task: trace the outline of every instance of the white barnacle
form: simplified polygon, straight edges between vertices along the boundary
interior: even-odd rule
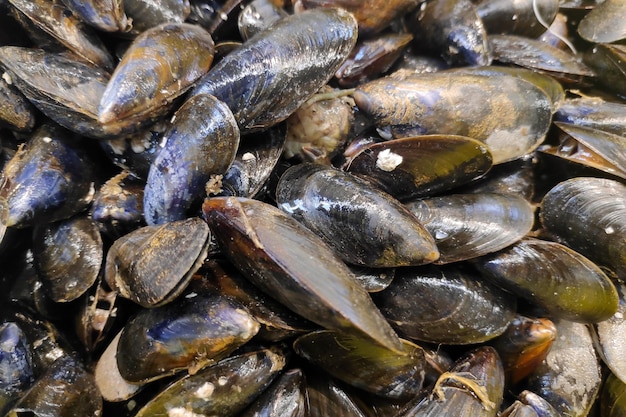
[[[205,382],[204,384],[199,387],[198,388],[194,393],[194,396],[200,399],[204,399],[205,400],[211,397],[215,389],[215,385],[210,382]]]
[[[392,152],[390,149],[385,149],[378,154],[376,163],[376,167],[384,171],[390,172],[392,171],[401,164],[403,160],[402,156]]]

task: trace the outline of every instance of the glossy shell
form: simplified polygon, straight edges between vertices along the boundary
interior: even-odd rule
[[[404,137],[431,133],[469,136],[485,143],[492,154],[494,163],[500,163],[518,158],[534,150],[542,141],[550,124],[552,109],[551,101],[545,93],[527,82],[511,76],[492,77],[446,73],[430,73],[412,77],[399,81],[383,78],[359,86],[354,94],[355,102],[360,109],[372,116],[380,128],[389,130],[394,137]]]
[[[388,267],[420,265],[432,262],[439,256],[432,237],[406,208],[402,204],[353,175],[332,168],[305,162],[286,171],[282,176],[277,186],[276,195],[278,207],[319,235],[345,262],[373,267]]]
[[[185,102],[173,116],[173,123],[164,134],[159,153],[150,168],[143,197],[144,217],[149,225],[184,219],[192,206],[197,206],[206,194],[205,185],[213,177],[224,174],[233,162],[239,145],[239,128],[229,108],[211,95],[200,94]]]
[[[197,83],[191,94],[209,93],[226,103],[233,113],[242,131],[269,127],[285,119],[330,79],[355,45],[357,35],[355,18],[345,10],[331,8],[311,10],[282,19],[269,29],[259,33],[223,59]],[[302,54],[302,50],[309,50],[307,54]]]
[[[347,171],[367,178],[388,193],[403,201],[435,194],[465,184],[486,174],[492,168],[492,156],[485,144],[469,137],[450,135],[437,135],[433,134],[408,138],[390,140],[365,146],[360,152],[349,159],[346,164]]]
[[[555,317],[586,323],[602,321],[608,319],[618,310],[618,295],[615,287],[599,267],[582,255],[558,243],[533,239],[526,239],[500,252],[477,259],[474,263],[485,276],[493,280],[499,285],[519,296],[542,307]]]
[[[183,23],[179,24],[164,24],[150,29],[138,36],[129,47],[112,75],[102,96],[98,108],[98,121],[104,125],[105,129],[115,129],[116,125],[134,120],[137,124],[143,122],[147,119],[154,120],[168,111],[173,101],[191,87],[192,83],[207,72],[213,60],[214,46],[211,36],[203,29],[197,26]]]
[[[522,239],[531,229],[534,223],[534,212],[531,206],[524,198],[511,194],[481,193],[477,194],[453,194],[408,202],[407,206],[434,238],[441,255],[435,263],[442,264],[475,258],[504,248]]]
[[[397,336],[374,305],[366,291],[360,286],[345,265],[319,237],[276,207],[251,199],[228,197],[219,197],[206,200],[203,206],[204,215],[226,255],[242,273],[261,289],[298,314],[328,329],[340,330],[358,336],[369,338],[391,350],[402,351],[402,346]]]
[[[372,294],[373,299],[387,319],[404,337],[433,343],[460,344],[480,343],[502,334],[513,318],[516,305],[515,298],[496,287],[480,281],[477,276],[464,272],[453,266],[438,267],[428,266],[416,268],[404,268],[396,271],[396,276],[390,286],[381,292]]]
[[[541,218],[544,228],[561,242],[587,257],[601,266],[605,266],[617,273],[620,278],[626,277],[626,186],[616,181],[597,178],[578,177],[563,182],[552,188],[543,199],[541,207]]]

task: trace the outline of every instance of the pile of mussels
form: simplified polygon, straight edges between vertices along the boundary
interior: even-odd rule
[[[250,1],[180,0],[9,0],[0,2],[0,127],[2,175],[0,179],[0,416],[324,416],[613,417],[626,416],[626,4],[620,0],[254,0]]]

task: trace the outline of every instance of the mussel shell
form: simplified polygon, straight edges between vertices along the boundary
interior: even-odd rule
[[[547,73],[561,78],[566,81],[571,79],[575,80],[587,77],[593,77],[597,74],[587,66],[581,62],[573,55],[543,42],[537,40],[519,36],[511,35],[490,35],[489,40],[489,44],[493,53],[494,61],[513,64]]]
[[[347,162],[346,171],[365,177],[396,198],[403,201],[435,194],[465,184],[482,176],[489,171],[492,165],[492,156],[485,144],[469,137],[436,134],[390,140],[363,147],[359,153],[351,157]]]
[[[371,295],[385,317],[400,334],[407,338],[426,342],[452,344],[468,344],[484,342],[503,333],[513,318],[516,306],[516,298],[498,288],[480,280],[479,276],[463,271],[452,265],[439,267],[431,266],[398,269],[394,280],[389,287],[380,292]]]
[[[229,197],[217,197],[205,200],[203,207],[204,215],[225,254],[241,272],[262,290],[296,313],[328,329],[333,329],[368,338],[394,351],[402,351],[400,340],[372,302],[367,292],[360,286],[346,266],[318,236],[276,207],[252,199]]]
[[[342,416],[343,417],[367,417],[367,415],[359,406],[356,400],[333,378],[328,377],[319,373],[315,369],[310,372],[305,372],[306,384],[306,394],[308,401],[308,412],[307,416],[312,417]]]
[[[17,417],[22,415],[67,417],[80,415],[85,416],[92,416],[101,415],[103,406],[102,398],[96,386],[94,378],[77,359],[70,356],[63,356],[55,361],[50,367],[17,402],[7,413],[6,417]]]
[[[461,356],[450,370],[442,375],[435,385],[432,395],[425,397],[406,413],[405,417],[432,417],[455,416],[460,415],[476,417],[495,417],[502,401],[502,396],[504,389],[504,374],[501,361],[496,351],[491,346],[484,346],[473,349]]]
[[[231,196],[253,198],[257,197],[261,192],[282,155],[286,139],[284,124],[280,124],[263,132],[254,133],[241,140],[233,163],[223,176],[222,181],[222,191],[218,196]]]
[[[198,94],[185,102],[174,114],[172,125],[164,134],[160,150],[149,171],[143,198],[144,216],[146,223],[150,225],[185,219],[190,208],[200,202],[206,193],[205,185],[212,176],[224,174],[233,162],[239,145],[240,134],[237,124],[229,108],[222,102],[207,94]]]
[[[358,282],[369,292],[378,292],[383,290],[388,287],[395,277],[396,268],[373,268],[354,265],[348,265]]]
[[[236,415],[252,402],[274,379],[286,364],[286,358],[282,352],[269,349],[261,350],[230,357],[210,366],[206,367],[195,374],[186,376],[174,382],[157,395],[136,414],[137,417],[160,416],[170,416],[176,413],[193,413],[197,415],[217,415],[227,417]]]
[[[625,70],[626,52],[626,46],[617,44],[598,44],[587,50],[583,57],[585,63],[596,72],[598,81],[605,89],[611,93],[616,93],[622,96],[626,94],[626,83],[623,76]]]
[[[9,406],[22,395],[25,390],[31,385],[34,380],[30,347],[26,338],[23,332],[17,323],[11,322],[0,323],[0,413],[4,414]]]
[[[587,41],[595,43],[611,43],[620,41],[626,38],[626,26],[624,19],[626,16],[626,4],[619,0],[606,0],[601,3],[596,5],[580,22],[577,27],[578,34]]]
[[[132,19],[133,32],[139,32],[143,33],[149,29],[161,24],[172,23],[182,23],[189,16],[191,9],[189,0],[162,0],[158,1],[148,0],[123,0],[125,13]]]
[[[101,232],[106,233],[113,238],[117,238],[144,225],[143,210],[143,193],[145,185],[144,182],[131,175],[128,171],[123,171],[105,182],[96,193],[91,209],[91,217],[97,224]]]
[[[251,406],[246,409],[239,417],[305,417],[307,401],[305,383],[303,374],[300,369],[296,368],[287,370],[274,381]]]
[[[490,343],[498,352],[502,360],[506,378],[508,384],[514,385],[530,374],[533,370],[546,356],[553,342],[557,336],[555,324],[547,318],[534,318],[523,316],[518,314],[516,318],[512,320],[509,326],[503,334],[494,339]]]
[[[603,386],[600,399],[600,410],[602,416],[607,417],[619,417],[626,413],[626,384],[619,378],[613,374],[609,374]]]
[[[584,127],[596,129],[622,136],[626,135],[626,103],[606,101],[598,97],[580,97],[582,98],[566,99],[554,114],[554,121],[570,124],[579,127]]]
[[[144,123],[146,119],[154,121],[167,112],[176,98],[185,93],[192,83],[207,72],[213,60],[214,44],[210,35],[201,27],[184,23],[159,25],[144,32],[134,40],[117,66],[102,95],[98,109],[98,119],[105,129],[117,129],[117,126],[132,123]]]
[[[35,125],[35,111],[32,105],[19,91],[16,87],[9,84],[6,80],[12,81],[11,77],[5,73],[0,81],[0,124],[17,131],[31,131]]]
[[[532,228],[534,221],[534,210],[524,198],[510,194],[456,194],[413,201],[405,204],[434,238],[441,255],[435,263],[442,264],[475,258],[504,248],[522,239]]]
[[[93,31],[75,16],[61,3],[43,0],[9,0],[11,4],[23,13],[41,29],[82,59],[106,71],[111,71],[114,66],[112,58],[104,44]]]
[[[481,19],[488,34],[510,34],[532,38],[536,38],[546,31],[544,24],[550,25],[555,18],[559,9],[559,0],[526,0],[522,1],[516,0],[479,0],[474,2],[476,6],[476,12]]]
[[[616,181],[606,179],[586,177],[578,177],[560,183],[551,189],[542,200],[540,215],[543,227],[559,241],[590,259],[601,266],[605,266],[612,270],[621,278],[626,277],[626,186]]]
[[[306,8],[323,7],[338,7],[349,11],[354,15],[358,23],[358,31],[360,36],[368,36],[381,31],[386,27],[395,19],[413,9],[419,4],[419,0],[366,0],[362,1],[344,0],[303,0],[302,3]]]
[[[300,336],[294,341],[293,346],[296,353],[308,361],[346,383],[369,392],[386,398],[399,399],[409,399],[420,393],[425,375],[425,356],[422,348],[408,341],[403,340],[404,353],[397,353],[373,344],[369,341],[333,331],[322,330]]]
[[[106,258],[105,279],[110,287],[118,291],[121,296],[129,299],[145,307],[154,307],[169,302],[182,292],[195,272],[199,269],[208,251],[210,232],[205,222],[199,218],[191,218],[184,220],[140,228],[116,240],[109,250]]]
[[[33,105],[50,118],[69,130],[88,137],[101,138],[110,138],[116,135],[130,132],[137,127],[122,126],[116,131],[106,132],[97,121],[98,104],[109,80],[109,75],[103,70],[87,65],[67,56],[46,52],[42,50],[22,47],[4,46],[0,48],[0,60],[5,68],[11,73],[11,77],[14,83]]]
[[[327,83],[355,45],[357,36],[356,22],[353,16],[343,9],[328,8],[307,11],[281,19],[276,24],[245,42],[242,46],[226,56],[199,81],[190,94],[209,93],[226,103],[232,111],[243,133],[249,130],[267,128],[285,119],[314,93]]]
[[[250,38],[288,15],[286,11],[271,0],[252,0],[240,11],[238,18],[238,24],[239,32],[244,41]]]
[[[259,325],[242,305],[223,296],[211,295],[181,299],[161,307],[142,310],[127,322],[122,331],[117,350],[117,362],[120,375],[127,381],[134,383],[143,383],[167,376],[184,369],[193,374],[203,367],[227,356],[254,336],[259,331]]]
[[[109,32],[124,32],[129,31],[135,22],[128,19],[124,11],[124,5],[122,0],[63,0],[67,7],[83,21],[88,24],[102,31]]]
[[[524,390],[519,395],[516,401],[499,415],[501,417],[559,417],[562,415],[554,409],[550,403],[540,396],[528,390]]]
[[[274,342],[290,338],[314,330],[316,326],[290,310],[269,296],[262,292],[243,276],[228,262],[220,262],[216,260],[210,260],[205,263],[203,270],[207,279],[202,280],[202,290],[223,295],[235,300],[245,306],[251,313],[261,326],[257,338]],[[196,291],[195,280],[192,284],[191,291]]]
[[[97,280],[104,258],[103,244],[98,227],[93,220],[86,216],[80,216],[50,224],[36,226],[33,235],[33,253],[36,267],[51,299],[56,302],[67,302],[77,299],[87,291]]]
[[[538,147],[548,130],[551,121],[552,103],[544,91],[525,81],[513,76],[492,77],[474,74],[456,74],[452,72],[418,74],[402,80],[383,78],[358,86],[354,94],[355,102],[360,109],[373,117],[380,128],[389,129],[393,137],[404,137],[422,134],[447,134],[468,136],[483,142],[488,146],[495,164],[513,160],[529,153]]]
[[[23,227],[39,223],[52,222],[67,218],[85,209],[94,196],[92,163],[82,147],[71,141],[67,132],[55,125],[42,125],[24,146],[20,147],[8,164],[3,168],[0,190],[0,217],[4,226],[11,227]]]
[[[451,66],[461,66],[490,65],[491,61],[490,47],[487,41],[487,33],[485,27],[474,6],[470,0],[440,0],[433,2],[426,2],[418,11],[416,21],[411,27],[417,46],[430,52],[438,54]]]
[[[599,267],[582,255],[559,243],[528,238],[523,240],[500,252],[482,257],[473,261],[474,265],[480,270],[484,277],[491,279],[498,285],[543,308],[555,317],[585,323],[591,323],[605,320],[612,316],[617,310],[619,300],[615,286]]]
[[[601,372],[597,355],[594,350],[592,340],[586,325],[563,320],[555,322],[558,336],[555,340],[546,358],[528,378],[526,388],[541,396],[553,406],[560,414],[575,417],[582,417],[587,416],[600,390],[601,382]]]
[[[318,234],[343,259],[349,263],[374,267],[390,267],[420,265],[432,262],[439,257],[432,237],[401,203],[355,176],[333,168],[311,163],[303,163],[290,168],[281,176],[276,191],[277,204],[279,208]]]

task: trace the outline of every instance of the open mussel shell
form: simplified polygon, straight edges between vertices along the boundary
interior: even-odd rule
[[[439,55],[451,66],[460,66],[491,65],[491,56],[485,27],[474,6],[470,0],[440,0],[435,2],[427,2],[418,10],[415,22],[411,22],[411,30],[416,41],[416,45],[427,52]]]
[[[404,201],[419,197],[436,194],[467,183],[480,177],[489,171],[492,165],[492,155],[485,144],[472,138],[453,135],[437,135],[433,134],[392,140],[372,144],[361,149],[359,153],[351,157],[346,164],[346,171],[366,178],[397,199]]]
[[[185,93],[192,83],[207,72],[213,60],[214,44],[210,35],[201,27],[183,23],[158,25],[144,32],[136,38],[127,50],[108,82],[100,100],[97,119],[103,126],[105,130],[116,130],[118,126],[131,123],[142,124],[149,120],[153,121],[164,115],[170,108],[176,98]]]
[[[144,307],[154,307],[171,301],[182,292],[195,272],[199,269],[208,252],[210,231],[205,222],[199,218],[189,218],[189,219],[152,226],[147,226],[136,230],[117,239],[108,251],[105,268],[105,279],[110,287],[118,291],[121,296],[131,300]]]
[[[594,71],[571,54],[541,41],[525,37],[510,35],[490,35],[489,42],[495,61],[502,63],[512,64],[546,73],[564,81],[576,82],[596,75]]]
[[[349,263],[374,267],[391,267],[427,264],[437,259],[439,255],[432,237],[417,220],[401,203],[354,175],[326,166],[310,163],[303,163],[290,168],[281,176],[276,189],[276,198],[278,207],[316,233],[344,260]]]
[[[498,77],[474,74],[456,74],[452,72],[418,74],[402,80],[383,78],[358,86],[354,94],[355,102],[359,108],[374,119],[378,127],[389,131],[394,138],[428,134],[445,134],[469,136],[486,144],[496,164],[519,158],[531,152],[540,145],[550,125],[552,110],[552,101],[544,91],[530,83],[514,76],[503,75]]]
[[[161,149],[150,168],[144,193],[143,205],[145,222],[150,225],[185,219],[192,205],[198,205],[205,194],[205,184],[213,177],[224,174],[233,162],[239,145],[240,134],[239,129],[230,109],[222,102],[207,94],[198,94],[185,102],[174,114],[172,125],[164,134]]]
[[[103,242],[98,227],[95,222],[86,216],[79,216],[58,222],[45,225],[37,225],[34,230],[33,237],[33,254],[36,266],[43,284],[46,288],[51,299],[56,302],[67,302],[77,299],[89,289],[97,280],[104,258]]]
[[[563,123],[564,124],[596,129],[622,136],[626,135],[626,104],[619,102],[606,101],[598,97],[590,96],[592,97],[585,97],[566,99],[554,114],[554,121]]]
[[[522,239],[532,228],[534,221],[534,209],[523,197],[511,194],[480,193],[478,194],[456,194],[413,201],[405,204],[424,226],[434,238],[441,256],[434,263],[442,264],[475,258],[504,248]]]
[[[305,417],[307,401],[304,377],[302,370],[295,368],[286,371],[276,379],[247,410],[240,414],[240,417]]]
[[[405,268],[396,270],[396,276],[390,286],[381,292],[373,293],[372,297],[383,314],[397,331],[406,338],[434,343],[457,344],[470,344],[483,342],[502,334],[514,317],[517,300],[511,295],[496,287],[481,281],[479,276],[450,265],[438,267],[432,266]]]
[[[15,417],[27,415],[36,416],[56,416],[61,417],[80,416],[92,416],[101,415],[103,406],[102,398],[96,386],[94,376],[86,370],[80,360],[69,355],[58,358],[18,401],[10,409],[6,414],[7,417]]]
[[[296,353],[317,367],[322,369],[348,384],[383,397],[395,399],[409,399],[417,395],[421,389],[424,381],[426,360],[422,348],[406,340],[402,341],[404,349],[402,353],[394,352],[372,343],[371,341],[334,331],[321,330],[300,336],[295,340],[293,345]]]
[[[285,119],[313,94],[329,81],[356,43],[357,33],[356,21],[350,12],[336,8],[321,8],[298,13],[280,20],[268,30],[262,31],[247,41],[239,48],[226,56],[199,81],[190,94],[209,93],[226,103],[233,113],[243,133],[250,130],[270,127]]]
[[[603,417],[620,417],[626,413],[626,383],[613,374],[609,374],[603,386],[600,399],[600,412]]]
[[[626,38],[626,24],[625,20],[626,14],[626,4],[620,0],[606,0],[601,3],[596,5],[590,12],[586,14],[577,27],[578,34],[584,39],[590,42],[597,43],[611,43],[620,41]]]
[[[557,336],[555,324],[550,320],[545,318],[532,318],[518,314],[512,321],[504,333],[489,342],[498,352],[502,360],[507,383],[513,385],[529,375],[546,356]]]
[[[626,185],[613,180],[588,177],[576,177],[560,183],[551,189],[544,197],[541,204],[540,215],[543,227],[558,241],[587,257],[599,265],[611,269],[622,279],[626,277]]]
[[[204,215],[225,254],[241,272],[258,287],[296,313],[328,329],[342,331],[372,340],[392,350],[401,352],[403,348],[400,340],[373,303],[367,292],[358,283],[342,261],[317,235],[274,206],[252,199],[229,197],[218,197],[205,200],[203,207]]]
[[[473,264],[480,270],[483,276],[492,280],[498,285],[527,300],[541,307],[554,317],[585,323],[592,323],[608,319],[618,310],[618,296],[615,286],[600,268],[584,256],[559,243],[527,238],[499,252],[473,260]]]
[[[259,331],[259,324],[242,305],[223,296],[214,295],[208,296],[197,295],[191,298],[184,298],[160,307],[142,310],[127,322],[122,331],[117,350],[117,364],[122,377],[132,383],[143,383],[167,376],[184,369],[193,374],[203,367],[227,356],[254,336]]]
[[[94,196],[92,163],[82,148],[72,141],[67,132],[55,125],[41,125],[27,143],[20,147],[13,157],[3,169],[0,186],[0,220],[5,227],[25,227],[39,223],[52,222],[67,218],[85,209]]]
[[[38,27],[83,60],[96,67],[110,71],[114,68],[113,59],[106,47],[91,28],[87,26],[60,2],[54,2],[43,0],[10,0],[11,4],[30,19]]]
[[[555,340],[547,356],[528,378],[526,388],[542,397],[547,401],[563,416],[583,417],[588,415],[600,390],[601,384],[601,371],[598,357],[593,347],[592,339],[585,324],[561,320],[555,322],[558,336]]]
[[[10,74],[13,82],[34,106],[50,118],[69,130],[88,137],[101,138],[111,138],[118,134],[129,133],[136,127],[121,126],[117,131],[106,132],[97,121],[98,105],[110,77],[105,71],[80,62],[69,56],[47,52],[43,50],[22,47],[4,46],[0,48],[0,61]]]
[[[230,357],[212,365],[204,368],[195,374],[185,376],[171,384],[158,394],[135,415],[138,417],[188,415],[217,415],[227,417],[236,415],[248,406],[274,379],[284,367],[287,360],[282,351],[275,349],[263,349]]]
[[[555,122],[554,124],[564,133],[560,138],[559,146],[540,148],[540,151],[586,167],[593,168],[609,174],[626,180],[626,137],[601,130],[567,123]]]
[[[402,415],[406,417],[446,417],[450,416],[495,417],[501,404],[504,387],[504,374],[502,365],[499,355],[492,347],[484,346],[472,350],[460,357],[449,371],[441,375],[434,387],[431,395],[419,399],[416,405],[408,408],[408,412]]]

